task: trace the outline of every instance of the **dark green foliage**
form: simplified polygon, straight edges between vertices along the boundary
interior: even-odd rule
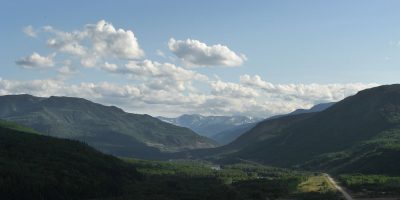
[[[56,138],[20,131],[27,129],[12,123],[0,121],[0,196],[4,199],[96,199],[120,200],[124,199],[151,200],[210,200],[219,199],[242,200],[255,200],[274,199],[278,197],[286,197],[290,194],[294,196],[301,195],[296,193],[296,186],[311,174],[283,169],[270,167],[252,163],[242,163],[231,165],[226,165],[218,167],[210,163],[201,161],[188,161],[184,160],[164,162],[127,159],[128,162],[124,162],[114,157],[100,153],[82,142]]]
[[[297,190],[296,189],[297,185],[301,182],[301,178],[292,178],[290,179],[269,179],[249,180],[245,181],[237,182],[233,184],[237,191],[240,195],[242,199],[264,199],[267,197],[274,199],[281,197],[285,197]]]
[[[1,128],[10,129],[16,131],[24,132],[29,133],[39,134],[39,133],[30,128],[23,126],[19,125],[19,124],[7,121],[0,120],[0,126]]]
[[[339,193],[333,192],[320,193],[316,192],[311,192],[309,193],[305,193],[299,194],[297,195],[297,199],[302,200],[343,200],[345,199],[338,194]]]
[[[347,174],[342,176],[341,174],[340,179],[345,186],[352,190],[356,192],[365,192],[369,194],[374,196],[383,194],[388,195],[400,195],[400,177],[391,177],[383,175],[374,175],[352,174]]]
[[[243,181],[241,180],[260,179],[266,178],[273,179],[284,179],[296,177],[300,177],[304,178],[311,174],[307,172],[302,172],[285,169],[266,166],[254,163],[247,162],[225,165],[215,165],[211,163],[203,161],[187,160],[159,161],[154,161],[131,159],[124,159],[128,162],[135,166],[138,171],[148,175],[174,175],[188,177],[215,177],[226,183],[228,178],[232,182]]]
[[[128,162],[133,164],[139,171],[143,173],[147,181],[139,187],[141,191],[142,199],[194,199],[211,199],[254,200],[275,199],[285,197],[294,197],[303,196],[307,194],[297,192],[298,185],[312,175],[311,173],[301,172],[284,169],[265,166],[254,163],[243,162],[231,165],[223,165],[216,169],[212,169],[215,165],[202,161],[189,161],[185,160],[167,161],[150,161],[127,159]],[[323,196],[327,195],[318,193]]]
[[[237,199],[237,193],[228,185],[223,184],[222,182],[214,178],[210,177],[191,177],[177,176],[166,175],[162,176],[150,176],[145,179],[147,180],[134,189],[136,194],[135,199],[152,200],[196,200],[229,199]]]
[[[98,197],[117,196],[121,195],[126,191],[126,187],[140,180],[143,177],[131,166],[114,157],[100,153],[88,146],[80,142],[53,138],[51,137],[22,132],[25,128],[12,124],[12,130],[7,122],[1,122],[0,129],[0,196],[4,199],[85,199]]]
[[[0,97],[0,118],[16,122],[32,128],[37,131],[46,135],[63,138],[67,138],[82,141],[106,153],[121,156],[148,158],[161,158],[165,155],[160,151],[176,151],[187,149],[210,147],[214,147],[216,143],[207,138],[198,135],[189,129],[175,126],[152,117],[148,115],[140,115],[127,113],[117,107],[100,105],[81,98],[59,97],[40,98],[28,95],[9,95]]]

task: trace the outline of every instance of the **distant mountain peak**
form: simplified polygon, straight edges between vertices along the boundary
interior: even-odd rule
[[[326,102],[328,103],[323,103],[317,104],[313,106],[309,109],[298,109],[290,113],[292,115],[296,114],[309,113],[316,112],[320,112],[324,110],[329,108],[330,107],[336,103],[334,102]]]
[[[198,114],[184,114],[176,118],[158,117],[161,120],[175,125],[189,128],[199,134],[204,136],[211,137],[219,132],[233,128],[233,127],[245,124],[257,122],[261,120],[260,118],[250,117],[237,115],[235,116],[206,116]]]

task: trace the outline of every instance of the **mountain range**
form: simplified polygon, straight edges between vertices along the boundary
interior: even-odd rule
[[[9,199],[43,199],[43,195],[48,199],[91,199],[112,197],[148,199],[175,199],[179,196],[186,195],[185,199],[192,199],[212,189],[214,194],[223,194],[224,198],[235,193],[236,188],[243,188],[239,193],[254,194],[250,188],[259,187],[255,191],[261,191],[264,187],[262,183],[277,175],[263,169],[261,174],[254,175],[254,166],[261,164],[269,166],[328,173],[338,177],[348,174],[390,176],[400,176],[400,84],[381,86],[361,91],[336,103],[317,105],[310,109],[298,110],[288,114],[269,118],[257,123],[247,123],[235,126],[248,128],[231,142],[218,148],[213,141],[186,128],[173,125],[147,115],[130,114],[116,107],[97,104],[84,99],[67,97],[53,97],[45,98],[28,95],[9,95],[0,97],[0,118],[15,122],[0,121],[0,192],[0,196]],[[173,171],[174,165],[170,160],[162,163],[135,160],[136,166],[93,149],[123,157],[154,159],[195,159],[202,163],[212,163],[211,167],[193,169],[186,165],[180,166],[182,171],[192,170],[204,177],[195,177],[184,175],[180,177]],[[219,173],[218,164],[225,167],[219,175],[226,181],[233,177],[252,177],[251,185],[244,187],[231,180],[228,185],[208,176]],[[243,171],[234,171],[232,166],[242,166]],[[153,194],[154,188],[158,188],[160,193]],[[303,181],[303,177],[297,177],[297,181]],[[254,163],[253,167],[243,163]],[[159,167],[154,171],[150,172],[153,167]],[[235,199],[244,199],[237,195]],[[289,185],[282,185],[286,190]]]
[[[400,85],[387,85],[364,90],[339,102],[320,112],[305,113],[294,115],[289,115],[263,121],[228,145],[213,149],[192,151],[191,156],[209,159],[220,162],[232,162],[238,159],[248,160],[276,166],[327,171],[334,173],[370,173],[400,175]]]
[[[275,115],[271,117],[267,118],[267,120],[274,119],[286,116],[296,115],[300,114],[311,113],[320,112],[325,110],[329,108],[330,107],[336,103],[334,102],[326,102],[328,103],[323,103],[317,104],[308,109],[301,108],[297,109],[292,112],[285,114]]]
[[[248,131],[258,124],[258,122],[255,122],[251,123],[247,123],[235,126],[226,130],[220,132],[210,137],[219,143],[221,145],[225,145],[231,142],[232,142],[240,136]],[[264,121],[282,117],[285,116],[301,114],[306,113],[320,112],[328,108],[334,104],[334,102],[331,102],[327,103],[323,103],[315,105],[309,109],[298,109],[290,113],[286,114],[273,116],[268,118],[262,121]]]
[[[339,102],[319,105],[307,110],[296,111],[289,114],[270,118],[254,124],[243,134],[229,144],[215,148],[215,143],[211,140],[197,134],[187,128],[178,127],[147,115],[138,115],[127,113],[116,107],[100,105],[80,98],[57,97],[41,98],[28,95],[12,95],[0,97],[0,117],[23,124],[42,134],[65,138],[80,140],[104,152],[120,156],[151,158],[190,158],[210,160],[216,162],[234,162],[238,160],[245,160],[280,167],[327,171],[333,173],[371,173],[395,175],[400,175],[400,85],[386,85],[364,90]],[[203,117],[196,116],[198,123]],[[213,118],[224,120],[228,118]]]
[[[103,152],[119,156],[131,157],[152,158],[162,157],[164,152],[180,151],[186,149],[190,149],[211,147],[215,147],[216,143],[210,139],[200,136],[189,129],[173,125],[147,115],[132,114],[125,112],[121,109],[114,106],[106,106],[89,101],[81,98],[63,97],[57,97],[53,96],[48,98],[37,97],[29,95],[9,95],[5,96],[0,96],[0,118],[6,120],[15,122],[30,127],[39,132],[45,135],[82,141],[90,145]]]
[[[216,136],[222,132],[236,129],[243,125],[246,126],[263,120],[260,118],[244,116],[205,116],[197,114],[186,114],[180,116],[176,118],[158,117],[160,120],[182,127],[186,127],[203,136],[209,137],[214,139],[221,144],[226,143],[224,139],[218,139],[223,137]]]

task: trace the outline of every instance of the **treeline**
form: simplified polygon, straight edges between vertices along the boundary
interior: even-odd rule
[[[120,160],[112,156],[103,154],[95,150],[87,145],[77,141],[65,140],[23,132],[24,128],[11,124],[5,122],[1,122],[0,127],[0,198],[9,200],[16,199],[20,200],[27,199],[88,199],[98,197],[110,197],[123,195],[126,191],[125,185],[133,185],[143,180],[143,176],[131,165]]]
[[[303,192],[298,190],[299,185],[303,182],[308,180],[310,176],[316,175],[308,172],[302,172],[279,168],[270,167],[252,163],[239,163],[235,164],[218,166],[204,161],[182,160],[176,160],[167,162],[163,161],[150,161],[130,159],[124,159],[135,166],[137,170],[143,174],[146,180],[135,192],[141,195],[141,199],[164,199],[210,199],[255,200],[268,199],[291,198],[306,200],[320,199],[331,200],[341,199],[339,195],[335,192]]]
[[[162,161],[154,161],[131,159],[123,159],[134,166],[137,170],[145,175],[172,175],[186,177],[212,177],[229,184],[239,181],[261,179],[287,179],[295,177],[303,181],[312,174],[308,172],[303,172],[286,169],[271,167],[253,163],[245,163],[245,162],[227,165],[215,165],[206,161],[196,160],[184,160]]]
[[[358,192],[362,192],[367,194],[371,196],[394,195],[400,195],[400,177],[396,177],[383,175],[375,175],[353,174],[348,174],[346,175],[341,175],[340,180],[344,185],[353,191]]]

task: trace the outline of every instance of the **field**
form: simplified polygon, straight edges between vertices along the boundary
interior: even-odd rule
[[[299,191],[304,193],[311,192],[318,192],[323,193],[332,192],[336,191],[336,190],[333,185],[329,182],[326,176],[320,175],[316,175],[310,177],[299,185]]]

